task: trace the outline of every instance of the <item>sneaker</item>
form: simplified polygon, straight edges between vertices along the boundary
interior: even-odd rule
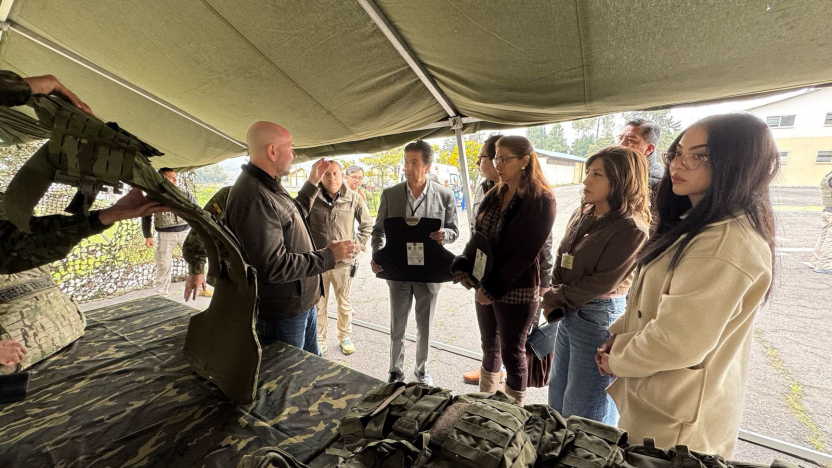
[[[319,343],[319,348],[321,352],[321,354],[325,354],[327,352],[328,348],[327,344],[325,343]]]
[[[389,375],[388,379],[388,383],[400,382],[404,380],[404,376],[402,374],[395,372],[391,372]]]
[[[832,275],[832,269],[822,270],[818,268],[816,268],[812,270],[815,271],[813,272],[824,274],[828,274]]]
[[[210,297],[209,298],[213,296],[213,290],[209,289],[204,289],[206,290],[200,290],[198,294],[198,296],[206,297]]]
[[[477,370],[470,371],[463,374],[463,379],[466,384],[475,385],[479,385],[480,375],[480,369],[475,369]],[[506,371],[501,369],[500,378],[500,383],[504,382],[506,378]]]
[[[434,382],[433,377],[426,373],[424,374],[415,374],[416,380],[417,380],[422,383],[429,386],[434,386]]]
[[[346,338],[346,339],[340,341],[340,346],[344,355],[349,355],[356,351],[356,349],[350,338]]]

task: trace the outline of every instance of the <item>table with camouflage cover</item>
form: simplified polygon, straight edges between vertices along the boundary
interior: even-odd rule
[[[0,408],[0,467],[126,467],[235,466],[243,455],[265,446],[278,446],[305,463],[315,458],[338,438],[337,424],[347,410],[381,381],[339,364],[279,343],[263,349],[256,400],[251,405],[238,405],[231,402],[214,386],[191,371],[182,350],[189,319],[198,310],[155,296],[87,312],[88,325],[84,336],[65,350],[31,368],[27,399]]]

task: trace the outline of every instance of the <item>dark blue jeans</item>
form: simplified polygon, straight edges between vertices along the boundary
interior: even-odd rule
[[[278,341],[303,349],[303,350],[320,356],[321,352],[318,345],[317,334],[317,311],[315,305],[312,308],[295,317],[274,321],[264,320],[258,319],[256,323],[256,330],[261,346],[265,346]]]

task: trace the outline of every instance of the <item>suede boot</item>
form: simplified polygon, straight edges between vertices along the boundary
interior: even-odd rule
[[[516,404],[522,407],[524,404],[525,394],[526,396],[526,391],[518,391],[513,389],[506,383],[505,393],[512,397],[516,400]]]
[[[479,390],[480,392],[484,392],[491,393],[496,392],[499,388],[500,372],[488,372],[482,367],[480,371]]]

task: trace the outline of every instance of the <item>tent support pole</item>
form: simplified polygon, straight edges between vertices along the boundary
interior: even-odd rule
[[[451,123],[451,128],[455,130],[458,153],[458,162],[463,188],[462,192],[463,196],[463,204],[466,210],[469,226],[473,226],[476,213],[473,213],[472,207],[471,186],[469,182],[467,157],[463,137],[463,119],[459,117],[453,117],[449,119]]]
[[[186,112],[143,89],[102,68],[81,56],[65,48],[12,21],[9,21],[10,29],[21,36],[64,57],[77,64],[109,80],[114,82],[152,102],[167,109],[205,129],[245,149],[246,144],[232,137]],[[7,3],[4,0],[0,8]]]
[[[0,0],[0,23],[5,23],[7,20],[14,3],[14,0]],[[3,36],[7,29],[7,27],[2,27],[0,30],[0,41],[2,41]]]

